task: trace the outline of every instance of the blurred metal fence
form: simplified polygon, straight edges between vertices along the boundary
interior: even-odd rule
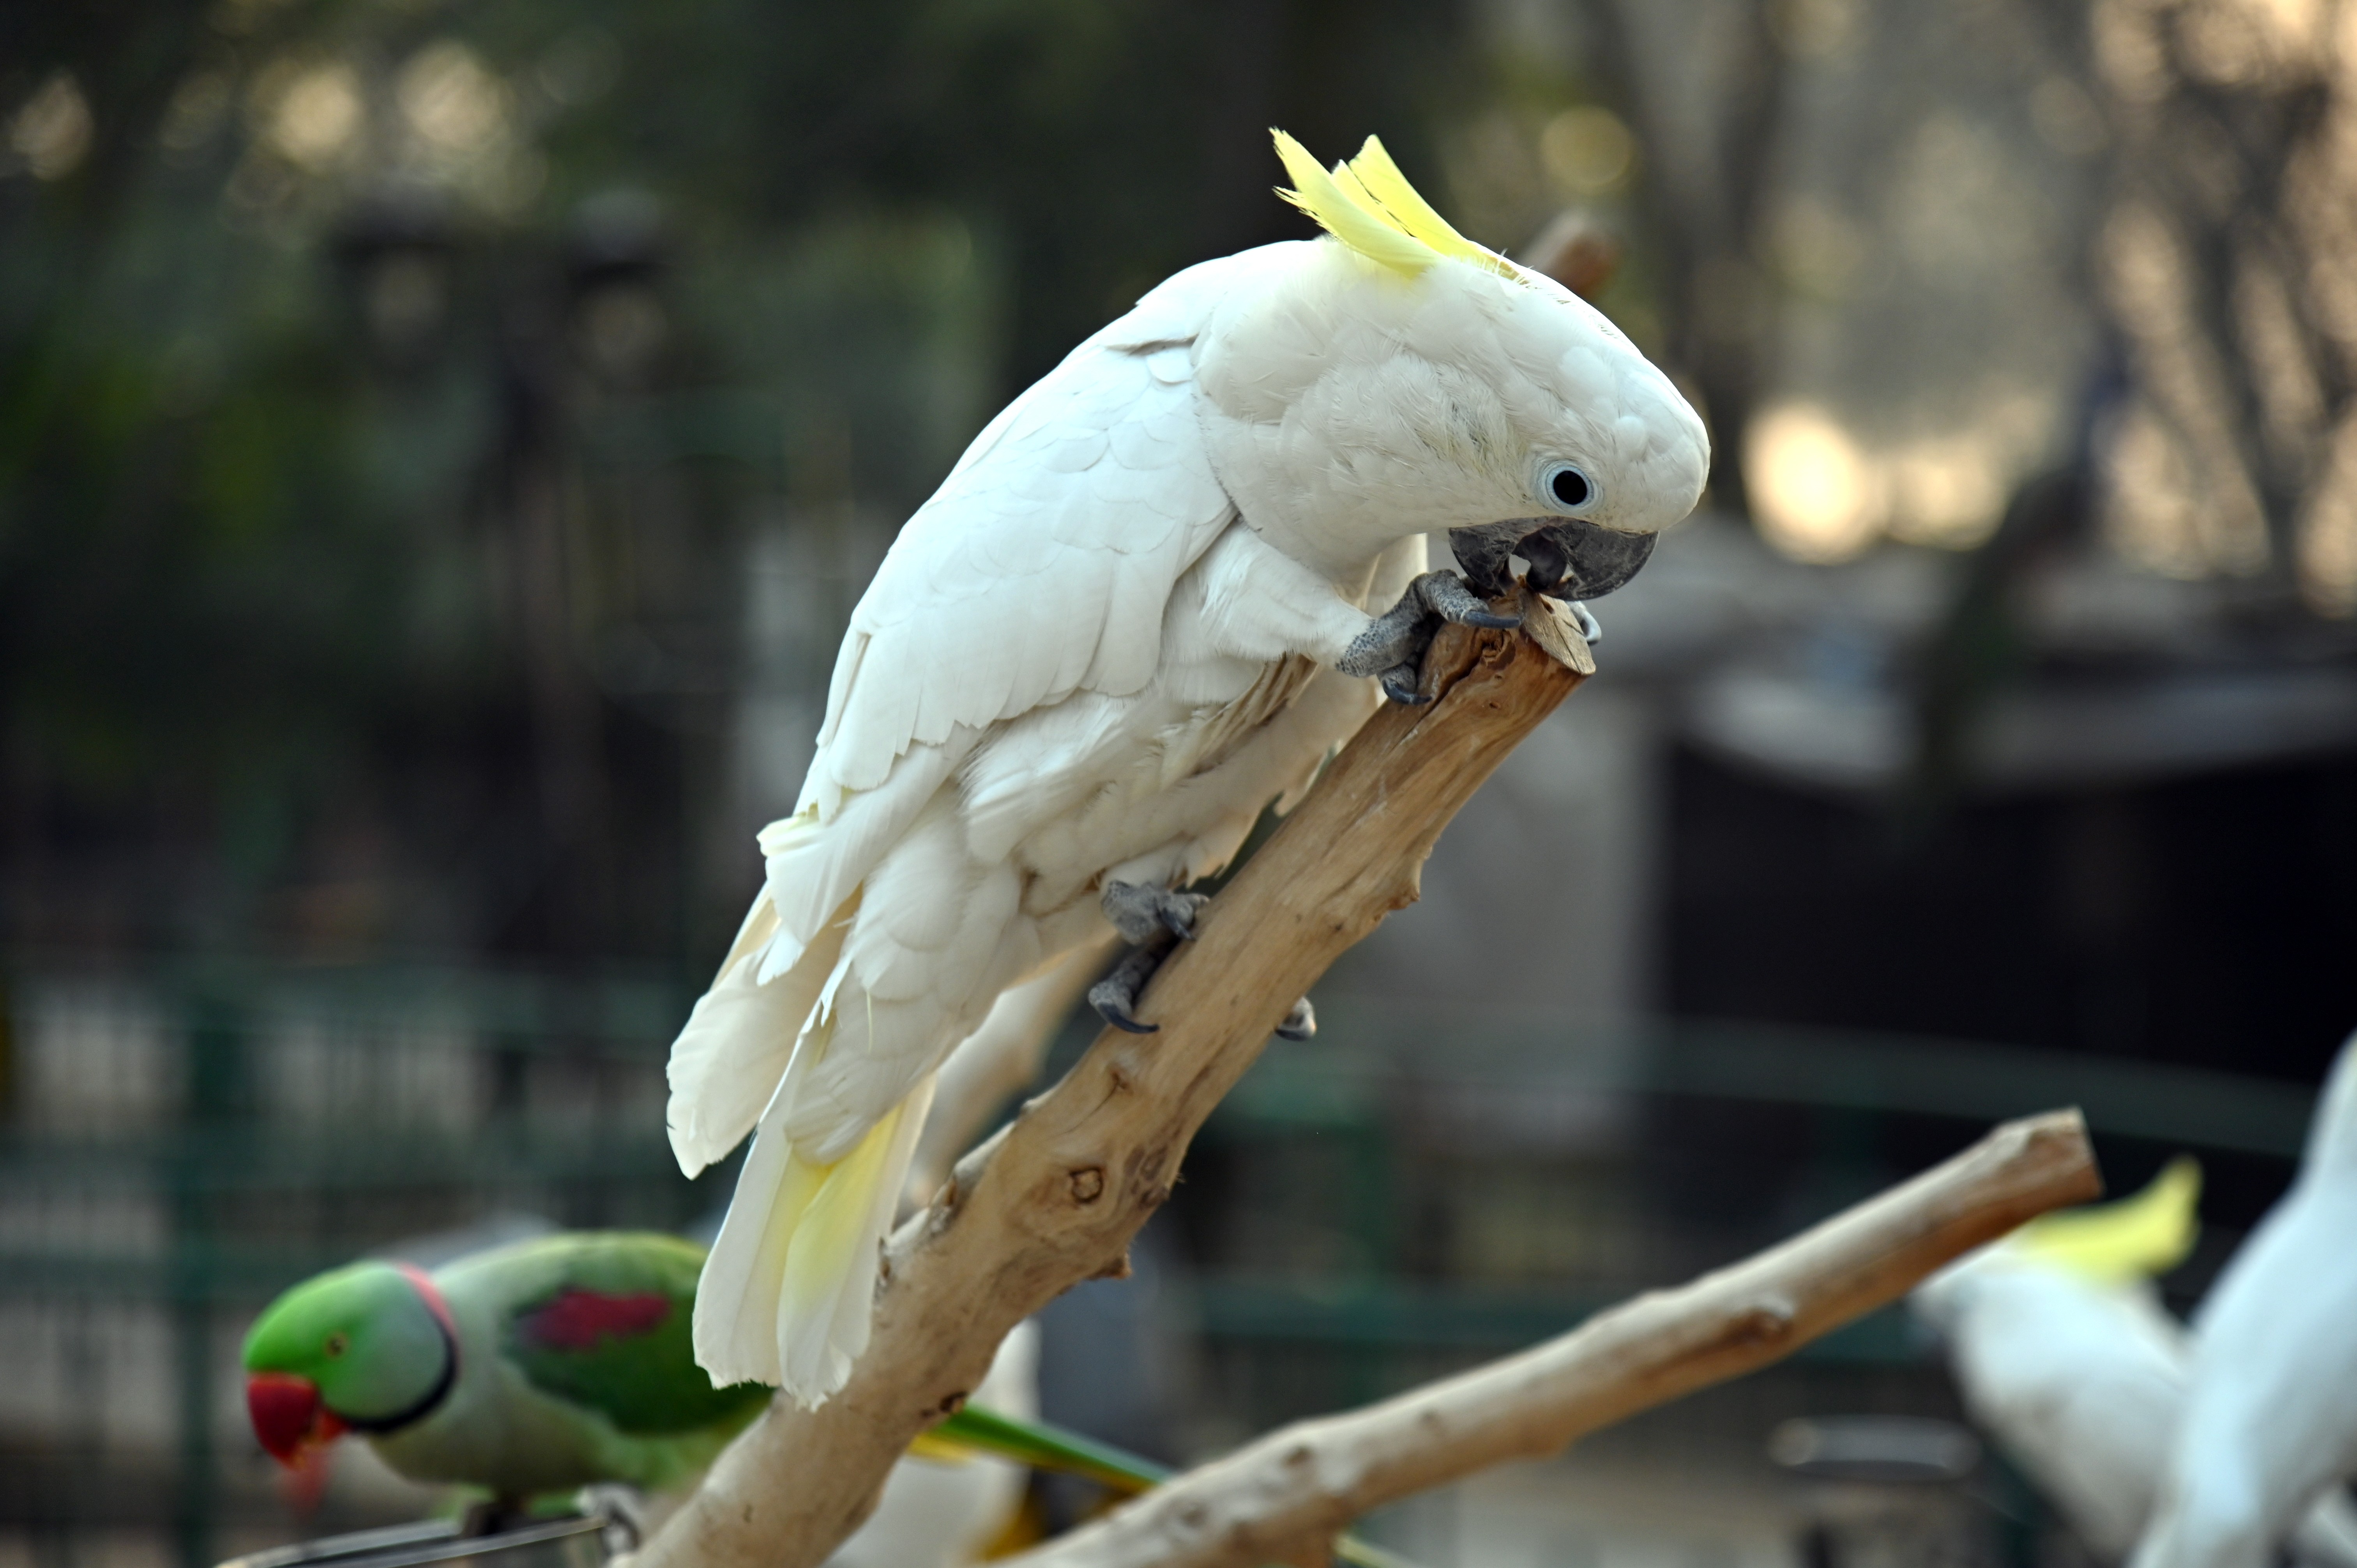
[[[285,1285],[364,1251],[449,1232],[488,1238],[507,1215],[565,1226],[689,1226],[725,1197],[726,1176],[682,1179],[662,1138],[663,1053],[692,997],[664,976],[562,976],[388,968],[333,972],[215,966],[110,972],[21,961],[9,971],[0,1078],[0,1554],[14,1535],[42,1568],[210,1561],[292,1534],[293,1523],[243,1426],[237,1343],[253,1311]],[[1968,1141],[1993,1119],[2074,1102],[2086,1108],[2101,1145],[2133,1165],[2189,1145],[2287,1176],[2311,1098],[2300,1087],[2139,1064],[1954,1043],[1699,1025],[1589,1029],[1552,1015],[1463,1016],[1332,997],[1317,1044],[1275,1047],[1206,1129],[1170,1210],[1191,1270],[1172,1281],[1196,1415],[1228,1434],[1357,1401],[1569,1326],[1598,1305],[1741,1256]],[[1835,1380],[1898,1368],[1936,1381],[1903,1317],[1889,1312],[1811,1348],[1811,1362]],[[351,1509],[308,1521],[317,1530],[378,1522]]]
[[[663,980],[379,969],[339,972],[210,967],[117,973],[20,962],[8,981],[0,1130],[0,1531],[21,1532],[45,1564],[142,1556],[124,1536],[167,1541],[179,1562],[198,1565],[283,1531],[287,1519],[244,1427],[237,1347],[252,1314],[285,1285],[366,1251],[522,1214],[569,1226],[681,1227],[716,1196],[680,1176],[662,1138],[662,1055],[688,998]]]

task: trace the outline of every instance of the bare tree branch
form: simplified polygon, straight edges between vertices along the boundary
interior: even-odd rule
[[[1428,706],[1384,708],[1370,719],[1285,823],[1199,918],[1199,934],[1168,961],[1140,1009],[1161,1031],[1147,1037],[1106,1031],[1065,1079],[964,1161],[933,1204],[904,1224],[888,1243],[872,1341],[843,1391],[814,1412],[780,1399],[722,1455],[701,1487],[638,1554],[638,1568],[788,1568],[817,1563],[866,1516],[888,1469],[920,1430],[956,1408],[981,1380],[1004,1334],[1079,1280],[1125,1272],[1128,1240],[1168,1196],[1191,1135],[1261,1051],[1274,1027],[1341,952],[1417,895],[1419,869],[1442,829],[1496,766],[1582,679],[1561,657],[1592,667],[1555,616],[1531,620],[1555,657],[1525,635],[1444,628],[1425,661]]]
[[[1775,1361],[1813,1338],[1897,1298],[1940,1265],[2049,1208],[2097,1197],[2101,1187],[2080,1115],[2072,1110],[2007,1123],[1962,1155],[1767,1251],[1676,1290],[1640,1296],[1542,1346],[1354,1412],[1297,1423],[1171,1482],[1103,1520],[1011,1561],[1024,1568],[1235,1568],[1277,1560],[1322,1562],[1321,1544],[1351,1520],[1383,1505],[1507,1460],[1551,1455],[1581,1435],[1697,1389]]]

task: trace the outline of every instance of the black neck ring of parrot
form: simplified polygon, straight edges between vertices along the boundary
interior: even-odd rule
[[[433,1314],[445,1352],[441,1371],[436,1382],[420,1399],[393,1415],[371,1418],[357,1418],[335,1412],[337,1419],[351,1431],[372,1436],[387,1435],[428,1415],[449,1395],[459,1371],[459,1348],[446,1309]]]

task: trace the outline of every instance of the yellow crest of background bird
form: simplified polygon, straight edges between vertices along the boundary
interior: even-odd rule
[[[2135,1195],[2115,1202],[2064,1210],[2034,1219],[2014,1234],[2013,1244],[2029,1255],[2090,1278],[2109,1282],[2152,1277],[2172,1270],[2190,1253],[2199,1232],[2197,1204],[2201,1184],[2201,1166],[2192,1157],[2181,1155],[2170,1161],[2150,1184]]]
[[[1445,257],[1467,261],[1520,282],[1524,274],[1514,263],[1462,236],[1414,188],[1373,134],[1368,137],[1357,156],[1326,170],[1294,137],[1273,128],[1275,148],[1295,187],[1278,193],[1350,248],[1405,277],[1416,276]]]

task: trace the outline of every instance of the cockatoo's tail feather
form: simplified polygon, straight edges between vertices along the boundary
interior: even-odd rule
[[[673,1151],[683,1173],[692,1177],[726,1155],[752,1129],[788,1069],[798,1038],[820,1000],[821,988],[836,967],[847,928],[858,907],[856,897],[775,981],[763,984],[760,972],[774,949],[792,942],[767,897],[758,898],[712,988],[696,1004],[669,1058],[667,1124]]]
[[[2014,1244],[2025,1254],[2090,1279],[2117,1281],[2156,1276],[2175,1268],[2190,1252],[2199,1234],[2197,1206],[2201,1184],[2201,1166],[2190,1156],[2174,1158],[2144,1190],[2116,1202],[2066,1210],[2032,1220],[2015,1234]]]
[[[834,1034],[831,1016],[814,1026],[764,1114],[697,1293],[694,1335],[696,1359],[718,1385],[750,1380],[782,1387],[805,1405],[814,1406],[840,1390],[867,1341],[881,1247],[931,1095],[930,1076],[873,1125],[843,1158],[823,1165],[802,1158],[783,1130],[796,1093]]]

